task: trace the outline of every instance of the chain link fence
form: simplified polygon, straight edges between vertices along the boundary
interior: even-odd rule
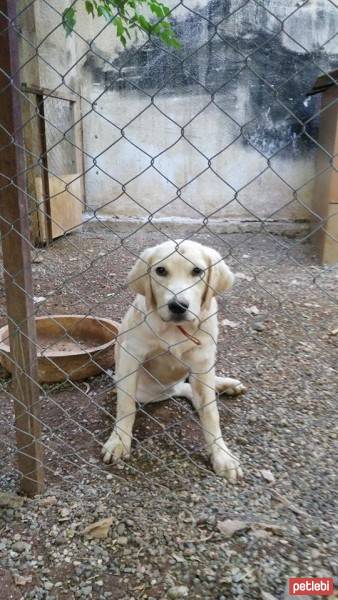
[[[132,456],[106,466],[99,455],[116,420],[116,393],[126,404],[130,380],[142,367],[131,368],[147,341],[134,328],[153,327],[154,314],[167,308],[167,301],[150,309],[136,305],[143,315],[140,323],[128,321],[122,334],[119,326],[129,306],[135,306],[134,292],[126,287],[126,277],[144,249],[166,242],[168,250],[154,261],[173,261],[177,269],[203,268],[194,274],[212,289],[211,273],[224,261],[235,274],[235,287],[219,297],[216,374],[238,378],[249,390],[242,396],[239,382],[218,388],[234,394],[217,397],[224,437],[234,455],[240,455],[245,481],[257,498],[267,486],[272,496],[285,504],[284,491],[299,490],[300,466],[312,474],[303,489],[303,505],[317,517],[321,511],[331,514],[330,492],[322,490],[322,505],[311,504],[323,480],[330,477],[331,437],[325,434],[334,413],[337,324],[338,255],[337,168],[337,11],[334,2],[194,1],[171,3],[170,14],[182,48],[170,49],[151,35],[135,39],[124,49],[117,44],[111,24],[87,18],[77,2],[78,20],[72,35],[66,39],[62,23],[62,8],[44,0],[13,3],[0,1],[2,48],[0,102],[1,125],[0,178],[4,286],[1,293],[1,346],[4,368],[0,394],[0,482],[5,491],[20,488],[30,496],[55,487],[65,490],[74,485],[88,498],[88,487],[128,484],[129,494],[145,485],[152,489],[184,489],[215,481],[205,447],[221,444],[212,420],[207,423],[200,405],[186,401],[192,389],[206,401],[205,411],[215,406],[210,378],[210,346],[201,333],[200,313],[192,311],[199,324],[192,328],[184,320],[173,324],[176,337],[170,338],[157,324],[151,335],[160,338],[153,360],[162,357],[161,379],[156,369],[150,373],[165,393],[169,354],[177,357],[175,369],[185,381],[178,397],[171,386],[164,402],[147,404],[130,394],[132,419],[136,400],[136,426],[128,432]],[[167,287],[162,273],[135,272],[134,287],[142,276],[172,294],[178,313],[190,292],[202,284],[185,279],[179,290]],[[176,349],[187,343],[200,352],[207,369],[202,374]],[[185,252],[191,240],[220,252],[211,263],[198,264],[200,248]],[[114,375],[113,346],[132,365]],[[221,479],[209,493],[221,503],[225,487]],[[152,400],[149,380],[143,398]],[[207,316],[212,324],[216,318],[215,308]]]

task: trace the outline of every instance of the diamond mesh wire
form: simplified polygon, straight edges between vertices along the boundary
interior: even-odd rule
[[[320,230],[332,247],[337,243],[337,205],[324,215],[309,199],[309,189],[336,171],[336,156],[318,136],[318,127],[326,112],[335,109],[337,98],[321,104],[316,96],[307,97],[317,77],[325,76],[325,89],[334,90],[337,60],[335,4],[324,1],[329,26],[316,46],[306,45],[306,37],[292,25],[294,19],[309,9],[309,2],[282,5],[257,1],[196,3],[180,1],[169,6],[182,49],[172,51],[150,36],[123,51],[116,49],[110,25],[97,22],[86,36],[87,22],[79,20],[70,42],[63,48],[62,10],[45,0],[23,4],[14,20],[7,20],[8,28],[16,32],[21,47],[20,88],[14,81],[14,73],[3,74],[22,100],[26,188],[22,190],[28,199],[32,236],[28,241],[32,254],[35,316],[48,316],[58,331],[54,338],[32,340],[41,356],[48,354],[49,365],[57,367],[61,381],[47,385],[39,380],[39,399],[46,480],[67,483],[85,476],[104,478],[109,470],[116,479],[134,478],[164,486],[173,481],[184,485],[191,470],[196,478],[210,474],[203,432],[210,446],[222,449],[220,438],[210,441],[211,432],[193,409],[151,374],[171,401],[158,408],[136,401],[138,416],[132,435],[132,457],[108,468],[99,459],[100,448],[110,433],[116,417],[116,397],[134,402],[136,395],[125,392],[131,377],[142,369],[133,326],[125,336],[118,332],[114,343],[131,363],[131,371],[115,377],[113,364],[103,367],[100,355],[85,351],[85,366],[96,370],[97,376],[81,382],[56,359],[60,350],[82,351],[88,339],[81,340],[54,315],[77,314],[77,328],[90,317],[120,320],[135,300],[125,287],[126,275],[144,247],[171,240],[195,240],[218,250],[221,256],[205,267],[204,276],[208,281],[222,259],[238,274],[236,288],[219,301],[221,329],[218,371],[245,380],[251,400],[217,401],[232,453],[244,438],[257,401],[270,405],[270,386],[260,384],[260,367],[270,357],[285,380],[286,393],[295,394],[296,381],[306,387],[302,360],[288,363],[290,322],[295,330],[294,344],[306,353],[313,342],[312,313],[303,317],[304,308],[319,310],[318,328],[336,302],[335,267],[320,268],[313,241]],[[9,379],[3,379],[0,390],[3,397],[1,459],[4,485],[14,485],[21,474],[14,461],[17,452],[11,403],[16,400]],[[178,356],[195,390],[202,385],[206,411],[215,404],[212,379],[207,375],[215,368],[205,355],[205,371],[194,371],[194,360]],[[188,339],[173,340],[152,327],[151,318],[162,306],[143,311],[141,319],[158,343],[152,358],[174,353]],[[319,372],[330,364],[333,348],[322,339],[314,361]],[[178,255],[193,269],[194,261],[178,244],[169,251],[166,259]],[[66,226],[66,204],[82,217]],[[244,110],[231,95],[240,80]],[[273,201],[274,186],[285,189],[285,200]],[[152,271],[146,275],[156,285],[171,291]],[[17,131],[6,131],[8,147],[16,144]],[[304,161],[313,164],[315,151],[319,156],[315,168],[302,170]],[[260,430],[251,433],[251,441],[260,446]],[[307,427],[301,421],[294,425],[301,436]],[[106,341],[111,331],[103,322],[101,332]],[[242,467],[250,472],[250,455],[245,456]],[[180,289],[183,295],[196,285],[188,283]],[[205,203],[203,193],[209,198],[214,189],[215,202]],[[34,36],[29,24],[33,14],[36,19]],[[276,407],[283,412],[283,399],[276,399]],[[201,335],[203,320],[192,334]],[[2,301],[2,320],[5,325],[6,307]],[[237,169],[231,155],[240,156]],[[286,69],[283,53],[291,58]],[[16,178],[3,186],[17,186]],[[218,318],[213,310],[207,320]],[[291,170],[289,156],[297,165]],[[259,115],[254,109],[259,100]]]

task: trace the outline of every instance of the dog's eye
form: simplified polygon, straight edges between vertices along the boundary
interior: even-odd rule
[[[156,274],[160,276],[166,276],[168,273],[165,267],[161,266],[158,266],[155,270]]]
[[[198,267],[194,267],[192,271],[192,274],[195,276],[200,276],[204,273],[203,269],[202,269]]]

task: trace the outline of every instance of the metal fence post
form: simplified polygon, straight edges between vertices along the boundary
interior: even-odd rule
[[[41,429],[38,416],[39,410],[39,388],[37,380],[36,331],[35,324],[30,250],[30,239],[25,178],[24,170],[25,166],[23,143],[22,118],[20,102],[19,61],[19,52],[17,34],[11,23],[15,17],[16,3],[11,0],[0,0],[0,197],[0,215],[7,310],[10,341],[11,357],[15,365],[15,372],[13,376],[13,387],[18,466],[22,475],[21,484],[21,491],[31,496],[42,492],[44,480],[41,441]]]

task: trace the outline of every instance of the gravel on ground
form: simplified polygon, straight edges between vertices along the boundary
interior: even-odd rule
[[[287,599],[287,579],[293,576],[337,576],[334,458],[337,386],[338,268],[321,268],[313,244],[263,233],[221,235],[206,231],[193,235],[196,240],[219,249],[237,276],[234,289],[220,300],[220,337],[218,347],[218,371],[239,378],[249,388],[245,396],[219,398],[222,426],[227,443],[241,459],[245,477],[236,487],[214,476],[206,459],[200,426],[189,403],[181,399],[155,404],[138,412],[132,455],[128,463],[105,467],[100,458],[100,447],[111,428],[116,408],[111,370],[86,382],[45,385],[41,387],[41,415],[46,468],[46,492],[33,500],[17,496],[19,477],[15,461],[15,442],[10,379],[2,378],[0,396],[0,599],[61,600],[83,599],[158,600],[188,598],[192,600]],[[116,234],[105,224],[57,240],[47,249],[35,249],[32,259],[37,314],[63,313],[88,314],[120,320],[133,296],[125,287],[126,273],[142,249],[166,239],[160,231]],[[4,291],[0,289],[1,325],[6,321]],[[99,528],[85,528],[104,519]]]

